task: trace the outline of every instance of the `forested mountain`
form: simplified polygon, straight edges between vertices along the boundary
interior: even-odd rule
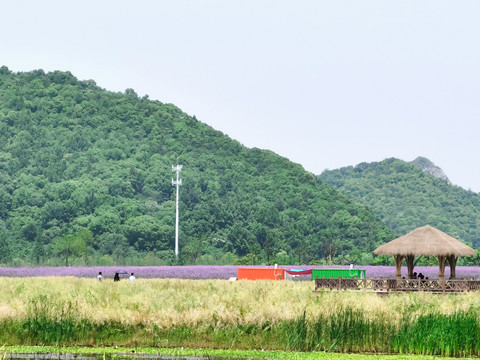
[[[419,158],[410,163],[394,158],[390,158],[380,162],[364,163],[335,170],[326,170],[318,178],[331,184],[348,196],[366,206],[379,216],[385,223],[393,228],[398,234],[403,235],[418,227],[428,224],[437,228],[465,242],[473,244],[477,248],[480,244],[480,196],[476,193],[451,184],[443,171],[427,159]]]
[[[45,73],[41,70],[14,74],[6,67],[0,67],[0,264],[79,264],[169,264],[177,262],[174,255],[175,192],[171,182],[173,165],[183,164],[180,198],[180,263],[306,263],[316,260],[355,256],[358,261],[372,262],[371,252],[379,244],[396,236],[368,210],[352,201],[296,164],[269,151],[247,148],[182,111],[174,105],[149,100],[147,95],[140,98],[131,88],[122,93],[109,92],[97,86],[94,81],[78,81],[69,71]]]

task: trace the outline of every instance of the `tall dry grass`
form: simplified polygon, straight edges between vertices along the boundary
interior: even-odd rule
[[[135,283],[106,281],[99,283],[94,279],[57,277],[59,278],[0,278],[0,340],[19,344],[141,344],[151,346],[185,346],[241,348],[263,347],[272,349],[356,351],[434,354],[462,356],[480,354],[480,293],[444,296],[427,293],[403,293],[380,297],[373,293],[327,291],[313,293],[314,282],[195,280],[157,279],[138,279]]]
[[[371,293],[327,291],[313,294],[313,283],[309,282],[238,281],[234,282],[218,280],[139,279],[133,284],[127,281],[114,282],[110,281],[97,282],[93,279],[66,277],[51,277],[49,278],[0,278],[0,321],[8,320],[25,319],[33,303],[46,303],[52,318],[66,310],[77,319],[86,319],[95,323],[112,321],[130,325],[155,325],[164,328],[205,325],[243,325],[269,323],[274,324],[282,321],[296,319],[305,312],[307,319],[314,319],[320,316],[331,316],[346,308],[362,312],[368,320],[381,316],[388,317],[393,324],[398,323],[406,313],[414,316],[438,313],[446,315],[461,311],[476,309],[480,312],[480,293],[446,296],[434,295],[426,293],[393,294],[383,298]]]
[[[106,281],[99,283],[95,280],[69,277],[54,277],[50,278],[0,278],[0,286],[2,293],[0,300],[0,320],[25,318],[33,302],[47,303],[52,310],[52,316],[68,306],[70,312],[78,319],[86,319],[98,323],[113,321],[131,325],[142,324],[146,325],[153,324],[166,328],[182,326],[196,326],[200,324],[216,325],[237,324],[256,324],[266,322],[275,322],[295,318],[308,306],[317,301],[312,294],[312,284],[287,282],[278,283],[266,281],[252,282],[248,281],[234,282],[219,280],[139,279],[133,284],[127,281],[114,282]]]

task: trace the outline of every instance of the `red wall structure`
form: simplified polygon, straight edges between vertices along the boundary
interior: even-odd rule
[[[272,268],[238,268],[238,274],[237,279],[240,280],[285,280],[285,275],[284,270],[279,268],[276,269]]]

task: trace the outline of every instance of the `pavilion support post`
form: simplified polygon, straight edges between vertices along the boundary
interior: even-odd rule
[[[399,285],[401,280],[401,267],[404,257],[405,256],[399,255],[394,255],[395,262],[396,266],[396,279],[397,285]]]
[[[456,277],[456,265],[458,258],[458,256],[453,255],[449,255],[447,258],[448,262],[450,266],[450,279],[455,279]]]
[[[415,255],[408,255],[406,256],[406,260],[408,271],[408,279],[413,279],[414,260]]]
[[[444,276],[445,270],[446,256],[442,255],[440,255],[438,256],[439,268],[439,279],[442,286],[445,284],[445,274]]]

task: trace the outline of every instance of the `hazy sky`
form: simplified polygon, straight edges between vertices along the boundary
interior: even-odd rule
[[[480,1],[450,0],[414,1],[343,1],[229,0],[113,1],[85,0],[73,2],[64,0],[12,1],[2,4],[0,63],[15,71],[46,70],[69,70],[80,80],[93,79],[106,90],[119,91],[132,88],[141,96],[148,94],[150,98],[173,104],[247,146],[273,150],[319,175],[323,170],[394,157],[409,161],[422,154],[442,168],[453,183],[480,192],[480,168],[478,158],[480,151]]]

